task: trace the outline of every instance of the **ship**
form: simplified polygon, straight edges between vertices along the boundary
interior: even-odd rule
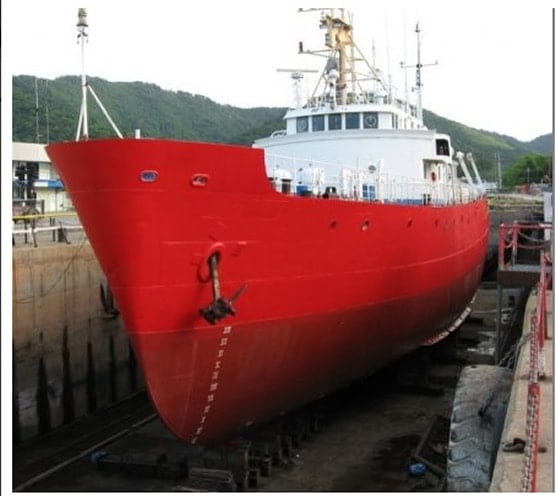
[[[186,443],[208,445],[234,438],[250,426],[284,414],[372,373],[421,346],[428,346],[446,336],[466,314],[481,278],[489,231],[488,206],[472,156],[455,153],[448,135],[424,127],[421,102],[420,59],[417,64],[417,103],[397,97],[384,74],[362,55],[354,41],[352,20],[344,10],[324,9],[319,18],[326,48],[312,52],[299,45],[300,53],[326,56],[314,93],[301,98],[302,69],[292,71],[295,100],[284,116],[285,128],[246,146],[139,137],[91,139],[87,134],[84,101],[76,141],[51,144],[46,149],[67,188],[119,308],[153,405],[169,430]],[[80,33],[85,37],[86,21],[80,8]],[[83,101],[88,89],[83,76]]]

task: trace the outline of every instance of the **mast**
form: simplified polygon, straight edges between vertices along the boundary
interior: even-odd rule
[[[346,105],[347,87],[346,72],[349,70],[353,74],[353,68],[348,66],[348,61],[347,48],[353,46],[353,41],[351,35],[351,25],[344,20],[344,9],[340,9],[340,17],[334,17],[334,9],[331,9],[330,15],[321,17],[321,27],[327,30],[325,37],[325,45],[332,50],[332,52],[338,54],[338,77],[336,83],[336,95],[341,105]]]
[[[87,100],[87,93],[89,90],[100,109],[119,138],[123,138],[121,133],[91,86],[87,81],[85,70],[85,42],[88,36],[87,30],[88,28],[86,8],[78,8],[78,21],[77,25],[78,31],[78,43],[81,43],[81,60],[82,72],[81,76],[82,98],[76,140],[77,142],[81,138],[88,139],[89,132],[88,127]]]
[[[417,105],[416,111],[418,120],[423,121],[422,91],[422,86],[421,69],[424,67],[438,65],[438,60],[433,63],[423,64],[421,61],[421,39],[420,34],[421,32],[420,27],[418,22],[416,25],[415,32],[417,36],[417,62],[415,66],[410,66],[403,62],[400,64],[402,68],[406,69],[409,68],[416,68],[416,85],[415,90],[417,94]]]
[[[417,23],[416,26],[415,31],[417,35],[417,53],[416,76],[417,105],[417,116],[419,120],[423,121],[422,97],[422,93],[421,70],[422,66],[421,61],[421,43],[419,23]]]
[[[87,104],[87,82],[85,70],[85,45],[88,35],[87,13],[85,8],[78,8],[78,21],[77,25],[78,33],[77,37],[78,41],[81,45],[81,89],[82,97],[76,141],[77,141],[81,138],[88,139],[88,127]]]
[[[415,31],[417,35],[417,53],[416,76],[417,105],[417,116],[419,120],[423,121],[422,93],[422,88],[421,69],[424,67],[438,65],[438,61],[433,62],[435,63],[423,64],[421,61],[421,40],[420,35],[421,31],[418,23],[417,22]]]
[[[404,46],[403,53],[404,59],[402,63],[401,61],[401,66],[404,70],[404,100],[405,98],[404,109],[407,114],[409,111],[409,93],[408,82],[407,59],[407,50],[406,17],[404,11],[403,23],[404,37]]]
[[[319,89],[323,83],[325,90],[323,94],[330,93],[330,97],[334,103],[341,105],[352,103],[351,99],[355,97],[356,90],[359,90],[360,97],[364,99],[368,98],[361,86],[361,81],[372,80],[377,82],[385,92],[389,93],[388,83],[384,81],[380,71],[370,64],[361,52],[353,38],[353,32],[352,19],[348,18],[344,9],[340,9],[339,16],[336,9],[307,8],[298,10],[302,12],[321,11],[320,28],[325,30],[325,50],[305,50],[301,41],[299,53],[321,56],[327,58],[327,62],[311,98],[313,102]],[[362,76],[356,69],[356,62],[360,62],[366,65],[368,73]]]

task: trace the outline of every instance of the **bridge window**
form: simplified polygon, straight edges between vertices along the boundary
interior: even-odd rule
[[[360,127],[360,114],[358,113],[347,113],[345,114],[346,122],[346,129],[359,129]]]
[[[450,154],[449,147],[449,143],[447,139],[437,139],[436,142],[436,154],[438,155],[449,156]]]
[[[377,112],[365,112],[363,115],[363,124],[365,129],[376,128],[378,128],[378,116]]]
[[[342,128],[342,115],[338,113],[336,114],[329,114],[328,117],[328,129],[331,130],[338,130]]]
[[[324,115],[315,115],[317,116],[312,116],[312,130],[315,131],[324,131]]]
[[[307,132],[308,130],[308,117],[304,116],[306,117],[298,117],[296,121],[296,132],[299,133]]]

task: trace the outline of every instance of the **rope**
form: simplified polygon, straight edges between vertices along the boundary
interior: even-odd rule
[[[543,244],[541,245],[536,246],[526,245],[520,243],[516,243],[516,246],[519,248],[533,250],[540,250],[544,249],[549,246],[550,242],[551,241],[543,241]]]
[[[525,234],[520,230],[518,232],[518,236],[519,236],[531,242],[536,243],[541,243],[546,244],[546,240],[545,240],[534,238]]]
[[[513,242],[510,240],[506,245],[504,242],[503,247],[504,249],[508,249],[512,247],[513,246]]]

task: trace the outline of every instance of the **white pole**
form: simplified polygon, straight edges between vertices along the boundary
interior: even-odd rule
[[[46,99],[45,108],[46,132],[46,143],[48,144],[50,143],[49,126],[49,115],[48,108],[49,96],[48,83],[48,79],[45,83],[46,96],[45,101]]]
[[[78,140],[82,137],[88,140],[88,126],[87,103],[87,83],[85,71],[85,42],[88,35],[87,32],[88,25],[87,20],[87,13],[85,8],[78,8],[78,21],[77,25],[78,31],[78,40],[81,44],[81,75],[82,97],[80,115],[80,119],[78,127],[78,132],[76,140]]]
[[[77,129],[75,141],[79,141],[80,135],[81,135],[81,131],[83,119],[83,105],[81,105],[79,117],[78,122],[78,127]]]
[[[85,39],[83,36],[81,39],[82,69],[82,73],[81,77],[82,87],[82,95],[83,117],[83,136],[86,140],[88,137],[88,124],[87,101],[87,84],[85,70]]]
[[[121,133],[109,115],[104,106],[90,85],[89,84],[88,88],[103,113],[107,119],[118,136],[119,138],[123,138],[122,134]]]
[[[421,122],[423,118],[422,103],[422,94],[421,71],[421,44],[419,23],[417,23],[415,31],[417,35],[417,54],[416,77],[417,103],[417,117]]]
[[[39,109],[38,92],[38,88],[37,77],[35,77],[35,107],[36,139],[36,143],[40,143],[39,122]]]
[[[403,66],[404,72],[404,80],[405,100],[405,104],[404,109],[406,113],[408,112],[409,102],[408,76],[407,67],[407,36],[406,29],[407,31],[406,22],[405,10],[404,13],[403,19],[404,39],[404,52],[403,50],[404,56]],[[407,126],[407,122],[404,122],[404,128],[408,127]]]

